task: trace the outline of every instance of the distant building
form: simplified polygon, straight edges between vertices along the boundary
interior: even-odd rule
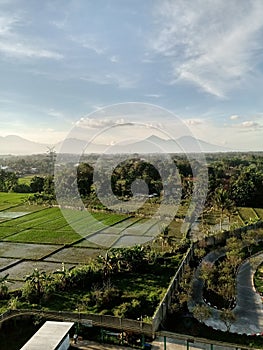
[[[64,322],[50,321],[46,321],[45,323],[31,338],[20,350],[68,350],[70,346],[70,342],[69,333],[70,330],[74,324],[73,322]]]

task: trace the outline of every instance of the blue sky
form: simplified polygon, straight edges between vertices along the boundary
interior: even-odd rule
[[[196,137],[209,142],[235,149],[262,150],[263,130],[263,2],[259,0],[198,0],[194,1],[180,0],[151,0],[147,1],[125,0],[48,0],[44,1],[30,0],[0,0],[0,136],[16,134],[38,142],[55,143],[63,139],[80,118],[86,118],[86,126],[93,128],[104,123],[100,113],[89,114],[107,105],[136,101],[157,105],[174,113],[181,119]],[[170,118],[160,116],[155,121],[169,129]],[[142,114],[136,120],[149,123],[149,117]],[[123,116],[115,115],[118,120]]]

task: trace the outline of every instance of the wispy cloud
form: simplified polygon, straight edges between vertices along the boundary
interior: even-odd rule
[[[107,48],[102,46],[102,44],[99,44],[95,37],[88,35],[84,35],[78,36],[74,35],[70,35],[69,38],[71,41],[81,46],[81,47],[92,51],[99,55],[104,54]]]
[[[148,97],[157,99],[161,97],[163,95],[159,94],[145,94],[145,97]]]
[[[204,123],[204,121],[200,119],[188,119],[187,121],[186,119],[186,124],[190,126],[192,126],[203,125]]]
[[[81,77],[81,80],[87,81],[93,83],[101,85],[110,85],[112,84],[118,86],[116,87],[127,89],[136,87],[136,83],[138,82],[138,77],[136,76],[130,76],[123,74],[112,72],[114,73],[106,73],[104,74],[100,72],[95,73],[97,74],[92,74],[84,76]]]
[[[6,56],[10,57],[21,58],[40,58],[53,59],[58,60],[63,58],[63,55],[53,50],[48,49],[45,45],[40,46],[39,44],[36,44],[36,40],[31,40],[24,35],[23,37],[19,30],[19,29],[25,25],[25,20],[21,16],[15,15],[5,14],[0,17],[0,52]]]
[[[234,0],[230,2],[222,2],[221,0],[209,1],[198,0],[193,2],[162,0],[155,9],[156,31],[151,43],[151,47],[154,52],[165,57],[170,62],[173,75],[172,84],[181,81],[187,81],[197,86],[206,92],[221,98],[225,98],[229,90],[238,85],[250,75],[257,62],[259,50],[262,50],[262,40],[257,40],[262,35],[263,21],[263,2],[259,0]]]
[[[19,58],[19,57],[36,58],[42,58],[53,59],[58,60],[64,58],[62,57],[64,56],[59,53],[52,51],[35,47],[29,46],[28,45],[21,42],[6,42],[8,41],[2,42],[0,40],[0,52],[4,53],[5,55],[14,57]]]

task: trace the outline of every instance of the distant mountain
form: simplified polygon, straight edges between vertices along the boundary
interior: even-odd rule
[[[191,136],[184,136],[176,140],[170,139],[166,140],[154,135],[140,141],[128,144],[117,144],[112,146],[89,143],[83,140],[71,138],[65,140],[54,145],[56,151],[63,153],[80,154],[85,151],[87,153],[100,153],[104,152],[111,153],[194,153],[202,151],[206,153],[219,152],[226,152],[231,150],[224,147],[211,144],[201,140],[198,140]],[[14,155],[21,155],[38,154],[47,152],[49,145],[30,141],[18,136],[11,135],[4,137],[0,137],[0,154],[5,155],[11,154]]]
[[[0,135],[0,154],[5,155],[25,155],[36,154],[45,153],[47,150],[47,145],[31,141],[15,135],[8,135],[10,136],[1,137]]]
[[[120,146],[116,145],[110,149],[116,153],[178,153],[196,153],[203,152],[207,153],[220,152],[226,152],[232,150],[220,146],[211,144],[201,140],[196,139],[191,136],[183,136],[176,140],[170,139],[166,140],[153,135],[143,140],[133,143],[126,145]]]
[[[100,153],[104,151],[108,146],[104,145],[100,145],[96,144],[88,143],[86,141],[74,138],[68,138],[63,141],[56,144],[55,148],[57,152],[65,153],[80,154],[85,150],[89,153]]]

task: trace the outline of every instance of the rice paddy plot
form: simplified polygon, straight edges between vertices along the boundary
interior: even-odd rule
[[[0,214],[0,219],[12,219],[20,217],[25,215],[29,213],[27,212],[11,211],[1,211]]]
[[[123,230],[123,234],[132,235],[139,235],[143,236],[144,235],[148,235],[148,232],[152,229],[152,236],[153,235],[158,235],[161,231],[160,227],[161,227],[159,220],[151,219],[142,219],[133,225],[128,228],[124,231]],[[149,233],[150,236],[151,234],[151,233]]]
[[[61,217],[61,215],[60,211],[56,208],[50,208],[48,209],[40,211],[42,212],[33,213],[24,218],[27,219],[18,224],[20,225],[18,226],[29,228],[27,227],[31,227],[40,226],[44,224],[45,226],[50,224],[50,225],[57,220],[62,220],[63,223],[59,224],[61,225],[59,226],[63,226],[63,224],[64,223],[67,224],[63,217]]]
[[[93,258],[103,253],[103,250],[99,249],[85,248],[77,247],[73,247],[65,248],[51,255],[43,261],[60,262],[62,262],[76,264],[85,264],[89,262]]]
[[[27,228],[33,223],[37,221],[38,219],[42,220],[43,217],[47,214],[49,209],[43,209],[41,210],[36,212],[30,213],[26,213],[28,214],[21,217],[10,220],[1,224],[1,226],[19,226],[23,227],[24,226]]]
[[[20,243],[4,242],[0,242],[0,256],[3,257],[14,258],[35,259],[35,260],[43,258],[50,254],[58,249],[59,246],[55,245],[40,244]]]
[[[20,193],[10,193],[0,192],[0,210],[4,210],[15,206],[20,204],[21,203],[28,197],[26,194]]]
[[[17,205],[8,209],[8,211],[18,211],[25,212],[29,213],[39,211],[44,209],[44,207],[40,205],[35,205],[26,203],[22,203],[24,204]]]
[[[7,237],[16,233],[20,232],[22,229],[18,227],[0,227],[0,239],[3,239]]]
[[[144,235],[147,236],[154,237],[159,236],[157,235],[161,233],[161,232],[159,223],[156,223],[150,227],[145,233]]]
[[[2,258],[1,256],[0,261],[0,270],[2,270],[9,266],[10,265],[16,264],[16,263],[20,261],[20,259],[6,258]]]
[[[54,231],[49,229],[45,230],[41,229],[37,229],[33,228],[34,229],[28,229],[13,235],[5,238],[4,241],[16,242],[29,243],[35,243],[58,244],[69,244],[74,242],[80,239],[81,237],[80,235],[74,232]]]
[[[144,236],[137,236],[139,235],[134,236],[128,235],[124,235],[119,238],[118,241],[113,244],[112,247],[113,248],[129,247],[137,245],[142,245],[153,240],[154,237]]]
[[[39,271],[52,272],[61,269],[61,263],[52,262],[40,261],[23,261],[19,263],[2,272],[0,272],[0,278],[5,276],[8,272],[8,275],[9,273],[8,280],[18,280],[23,281],[26,275],[31,274],[36,267]],[[69,264],[65,264],[65,267],[68,269],[72,268],[75,265]]]
[[[89,236],[85,241],[86,241],[88,245],[91,241],[92,244],[96,244],[98,246],[103,247],[107,249],[108,249],[121,237],[118,235],[100,232],[99,232]],[[83,242],[79,243],[83,246],[85,246],[85,242]]]
[[[109,227],[102,231],[102,233],[108,234],[119,234],[123,232],[125,230],[129,228],[136,223],[142,220],[142,219],[134,217],[130,217]]]
[[[75,231],[79,233],[83,236],[87,236],[97,231],[101,230],[105,228],[105,226],[109,226],[115,224],[120,221],[124,220],[127,217],[122,215],[109,213],[105,213],[103,217],[100,216],[98,220],[97,219],[97,215],[94,215],[94,217],[88,217],[85,219],[78,222],[72,224],[71,226]]]

